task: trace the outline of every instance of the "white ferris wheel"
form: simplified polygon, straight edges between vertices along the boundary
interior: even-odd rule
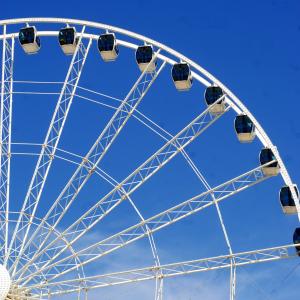
[[[113,289],[125,285],[129,290],[145,282],[151,282],[153,289],[152,299],[162,299],[164,295],[164,283],[173,278],[219,270],[228,270],[229,299],[236,299],[236,273],[239,268],[248,265],[296,257],[300,247],[300,228],[290,233],[291,242],[280,247],[276,242],[269,248],[252,248],[245,251],[235,251],[220,206],[224,201],[277,176],[282,176],[280,194],[281,214],[300,214],[300,207],[297,188],[291,179],[276,147],[247,107],[222,83],[198,64],[167,46],[141,35],[116,27],[89,21],[55,18],[26,18],[1,21],[2,60],[0,128],[0,209],[0,299],[98,299],[105,288]],[[235,134],[225,132],[247,148],[254,139],[260,148],[258,164],[247,170],[240,165],[241,172],[212,186],[203,175],[198,164],[188,150],[228,115],[234,122]],[[194,214],[199,219],[210,207],[214,208],[227,251],[216,255],[200,256],[190,260],[176,260],[166,263],[162,260],[157,242],[159,233],[189,220]],[[165,127],[140,109],[144,101],[148,103],[147,112],[154,112],[159,107],[151,108],[151,92],[164,88],[158,84],[164,77],[171,82],[172,94],[187,95],[193,90],[198,96],[199,108],[190,112],[193,117],[170,131],[166,120]],[[185,198],[164,200],[169,191],[167,186],[154,179],[161,173],[167,174],[177,169],[166,168],[180,157],[203,190]],[[90,88],[86,69],[91,56],[98,60],[102,68],[114,68],[114,74],[129,74],[123,81],[132,83],[122,99],[114,97],[119,82],[111,83],[108,92]],[[142,140],[144,131],[137,133],[133,130],[131,136],[139,135],[131,146],[140,150],[137,154],[128,153],[122,142],[130,143],[125,133],[135,125],[157,138],[157,143]],[[59,75],[51,82],[51,71],[41,70],[35,60],[48,46],[53,48],[53,58],[47,53],[46,64],[60,66]],[[146,241],[148,252],[132,260],[127,252],[122,252],[122,265],[115,254],[142,241]],[[94,63],[89,66],[93,77],[107,84]],[[48,99],[36,102],[32,116],[27,115],[26,107],[33,105],[30,100],[35,97]],[[140,207],[143,202],[152,204],[146,215]],[[131,55],[134,64],[133,71],[125,64]],[[145,193],[138,193],[149,183],[153,183]],[[101,111],[101,120],[95,118],[97,109]],[[111,152],[115,154],[112,162],[107,162]],[[63,63],[55,63],[56,54]],[[89,114],[83,109],[89,104]],[[118,292],[111,292],[115,300]],[[129,78],[131,74],[137,74],[136,78]],[[107,171],[109,165],[115,173]],[[154,193],[154,183],[159,185]],[[160,202],[153,201],[159,195]],[[183,109],[176,101],[177,108]],[[136,162],[130,163],[137,156]],[[182,184],[180,191],[186,187]]]

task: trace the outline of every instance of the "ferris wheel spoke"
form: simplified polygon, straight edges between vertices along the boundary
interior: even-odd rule
[[[116,207],[148,179],[170,161],[188,145],[218,119],[222,116],[222,114],[214,115],[210,114],[210,109],[208,108],[203,112],[161,148],[149,158],[131,174],[110,192],[105,196],[91,208],[87,211],[73,224],[62,233],[70,242],[72,244],[85,234],[104,217]],[[37,254],[37,256],[41,255],[49,247],[56,241],[54,240],[49,243],[44,249]],[[119,195],[120,191],[124,191],[126,193],[121,196]],[[215,104],[223,100],[223,96]],[[230,108],[227,105],[225,112]]]
[[[1,89],[0,123],[0,211],[2,212],[0,215],[0,248],[1,258],[3,259],[8,251],[9,209],[10,187],[10,168],[11,146],[11,135],[12,113],[12,105],[13,77],[14,55],[14,37],[9,40],[6,37],[6,25],[3,25],[3,33],[2,66]]]
[[[21,248],[16,257],[15,263],[10,268],[14,273],[16,269],[19,259],[23,252],[23,246],[24,246],[40,199],[53,159],[59,141],[73,100],[77,85],[81,76],[84,65],[93,39],[89,39],[88,44],[85,46],[82,38],[85,28],[84,26],[79,38],[77,46],[72,58],[56,107],[49,127],[46,136],[45,140],[28,189],[19,218],[12,237],[8,254],[13,251],[12,246],[16,238],[16,235],[20,235],[24,234]]]
[[[44,218],[41,224],[31,236],[31,237],[24,249],[25,250],[38,233],[44,235],[40,231],[44,222],[50,223],[53,229],[55,228],[66,213],[80,191],[93,173],[113,142],[121,131],[156,79],[164,67],[165,65],[165,61],[156,69],[149,73],[146,68],[139,77],[115,113],[94,144],[82,161],[81,165],[77,169],[52,206]],[[46,243],[51,233],[52,228],[48,233],[48,230],[39,248],[40,251]],[[159,49],[152,59],[155,60],[159,52]],[[40,254],[38,250],[33,259]]]
[[[173,263],[159,266],[161,267],[154,266],[111,273],[107,274],[103,274],[87,277],[80,279],[73,279],[51,282],[47,282],[47,292],[52,296],[70,293],[83,289],[88,289],[88,290],[118,285],[130,284],[148,280],[153,280],[160,276],[164,278],[171,278],[190,274],[210,271],[230,268],[232,259],[233,257],[236,262],[236,266],[239,267],[260,263],[270,262],[285,259],[291,259],[297,257],[294,250],[295,244],[255,250],[251,251],[236,253],[200,259]],[[26,287],[29,291],[41,287],[45,287],[44,282],[37,285],[30,285]]]
[[[92,262],[146,236],[150,233],[154,233],[183,219],[199,211],[214,205],[216,201],[219,202],[232,196],[252,186],[261,182],[269,177],[264,176],[262,169],[265,166],[269,165],[271,163],[261,166],[228,181],[210,190],[200,194],[162,212],[148,219],[126,229],[108,238],[94,244],[79,251],[75,255],[81,261],[81,265],[83,266]],[[68,268],[69,261],[73,258],[73,254],[52,263],[50,262],[42,267],[43,271],[50,270],[54,267],[58,267],[60,271],[54,276],[52,278],[48,276],[48,280],[50,281],[75,269],[74,267]],[[29,278],[24,277],[17,279],[26,284],[28,282]],[[36,272],[30,275],[31,278],[40,272]],[[215,194],[215,199],[211,199],[211,194]],[[145,230],[145,226],[147,226],[147,231]]]

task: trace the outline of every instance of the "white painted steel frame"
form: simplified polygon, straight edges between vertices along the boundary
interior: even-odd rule
[[[189,157],[187,153],[183,150],[182,153],[183,156],[191,167],[193,171],[199,179],[205,185],[208,190],[211,189],[203,176],[196,166],[194,165],[192,161]],[[150,125],[143,122],[142,123],[150,128],[153,131],[166,141],[173,137],[170,133],[167,132],[158,125],[152,121],[151,120],[151,124],[153,123],[157,129],[161,131],[161,133],[157,132],[153,127],[149,127]],[[150,240],[151,245],[151,249],[156,248],[154,244],[153,238],[151,242]],[[155,253],[156,251],[152,253],[156,259],[155,261],[159,261],[157,254]],[[139,113],[145,120],[146,121],[150,120],[145,116],[143,114],[139,112]],[[109,182],[114,186],[118,185],[118,183],[114,181],[114,183]],[[135,206],[131,200],[129,196],[128,198],[129,200],[132,205]],[[143,219],[140,213],[138,212],[139,216],[140,215],[141,219]],[[55,157],[59,158],[63,158],[61,157],[56,155]],[[149,238],[149,240],[152,236],[150,233]],[[164,136],[167,134],[168,138]],[[103,177],[102,173],[99,175]],[[135,110],[136,113],[139,110]],[[137,120],[141,121],[143,120],[139,119]],[[36,252],[35,250],[34,255]],[[80,165],[79,162],[78,165]],[[18,275],[18,273],[15,274]],[[137,211],[136,207],[135,208]]]
[[[43,18],[28,18],[26,19],[18,19],[1,21],[0,25],[7,24],[14,24],[26,22],[34,22],[67,23],[78,24],[84,26],[88,26],[115,32],[126,35],[153,45],[165,51],[181,60],[188,62],[194,69],[202,74],[200,75],[193,72],[194,78],[207,86],[213,83],[219,85],[227,94],[226,101],[237,113],[243,112],[247,114],[256,126],[257,134],[263,145],[270,147],[272,149],[281,168],[281,174],[286,184],[292,187],[292,183],[290,178],[276,148],[272,143],[259,124],[252,115],[237,97],[230,92],[226,87],[210,74],[202,68],[177,52],[161,44],[140,35],[118,28],[102,24],[77,20],[65,19]],[[217,202],[214,202],[216,206],[221,224],[223,224],[223,231],[226,239],[227,234],[221,214],[218,208]],[[118,43],[124,46],[132,48],[136,48],[138,46],[124,41],[118,40]],[[175,61],[165,56],[160,55],[157,57],[173,65]],[[39,32],[39,35],[46,35],[50,36],[57,35],[57,32]],[[98,37],[90,34],[83,35],[84,38],[94,39]],[[300,216],[299,201],[295,201],[297,208],[299,218]],[[294,189],[291,188],[294,199],[297,199]],[[231,250],[229,239],[227,237],[227,244]],[[9,34],[10,39],[17,34]],[[231,261],[231,267],[233,267],[233,261]],[[4,34],[0,38],[4,39]]]
[[[58,238],[63,240],[63,242],[67,245],[69,250],[74,254],[74,257],[76,257],[76,253],[72,247],[69,243],[58,231],[54,229],[48,224],[41,219],[36,221],[40,223],[35,222],[35,226],[37,227],[41,226],[42,221],[44,227],[47,232],[51,230]],[[120,184],[116,180],[109,175],[98,167],[95,167],[95,173],[107,182],[113,186]],[[61,159],[70,163],[80,166],[80,163],[57,154],[57,152],[62,152],[62,154],[67,154],[76,157],[79,155],[57,148],[58,151],[54,154],[54,158]],[[153,237],[151,233],[148,235],[152,253],[153,257],[154,257],[155,265],[159,266],[160,264],[156,246]],[[30,262],[33,256],[38,250],[37,244],[31,243],[33,247],[26,257],[25,261]],[[129,196],[128,199],[141,220],[141,221],[145,221],[141,214]],[[29,152],[17,153],[12,151],[11,155],[39,155],[39,153]],[[39,146],[42,144],[26,143],[13,143],[13,145]],[[161,290],[158,285],[157,292],[157,297],[154,299],[161,299]],[[27,268],[27,264],[22,265],[22,269]],[[78,157],[82,161],[83,157]],[[77,268],[81,267],[77,263]],[[159,281],[161,281],[164,279],[160,278]],[[35,268],[38,269],[37,265]]]
[[[270,177],[266,177],[261,170],[262,166],[260,166],[252,170],[230,180],[210,190],[193,197],[150,218],[126,229],[102,241],[96,243],[81,250],[76,253],[76,257],[80,259],[82,265],[85,265],[94,261],[116,250],[140,239],[146,236],[150,233],[156,232],[195,213],[223,200],[252,186],[261,182]],[[22,278],[23,284],[28,283],[33,276],[41,272],[45,273],[46,270],[51,270],[51,268],[56,267],[60,269],[59,273],[48,279],[49,282],[54,279],[71,271],[74,270],[74,266],[66,270],[66,266],[68,266],[68,262],[72,257],[72,255],[59,260],[58,260],[51,264],[50,262],[41,267],[40,270],[27,276]],[[211,199],[212,194],[215,195],[215,199]],[[143,228],[147,225],[148,231]],[[263,166],[270,165],[273,162],[271,162]]]
[[[245,266],[250,264],[254,264],[274,261],[283,259],[294,258],[295,254],[292,250],[296,246],[293,244],[288,245],[251,251],[236,253],[229,255],[225,255],[194,260],[174,263],[163,265],[159,267],[153,266],[137,269],[128,270],[124,271],[87,277],[85,283],[89,286],[84,288],[92,289],[124,284],[135,283],[147,280],[152,280],[160,276],[164,278],[168,278],[196,273],[216,270],[230,268],[232,259],[234,258],[237,267]],[[49,295],[63,295],[63,294],[76,292],[81,289],[83,289],[82,285],[83,281],[76,279],[67,280],[47,283],[49,287],[57,287],[57,291]],[[42,288],[42,284],[38,285],[32,285],[27,288],[29,289]],[[44,297],[48,295],[48,291],[44,293]],[[158,275],[158,271],[161,271],[162,275]]]
[[[41,233],[39,229],[45,227],[40,227],[33,233],[24,250],[28,247],[38,233],[43,235],[46,234],[45,238],[37,251],[33,254],[32,261],[33,261],[48,239],[51,233],[64,215],[71,204],[75,199],[77,195],[90,176],[92,175],[112,143],[124,126],[148,91],[151,86],[164,67],[165,65],[165,61],[157,69],[150,73],[147,72],[148,67],[139,77],[103,131],[79,166],[59,197],[54,203],[41,223],[50,221],[52,225],[52,229],[46,229],[45,233]],[[155,258],[156,264],[159,265],[159,260],[155,244],[152,236],[149,236],[149,240],[154,258]],[[59,249],[60,254],[68,249],[69,245],[66,245],[60,249],[55,248],[54,256]],[[161,299],[161,293],[158,287],[156,299]],[[139,215],[142,219],[142,217],[138,210],[134,205],[130,198],[129,199]],[[26,270],[28,265],[32,263],[30,260],[27,265],[26,265],[21,268]],[[158,50],[152,59],[155,60],[159,50]],[[64,201],[67,197],[68,202]],[[50,214],[55,211],[54,215]],[[113,186],[117,185],[116,182]],[[70,187],[72,188],[70,193]]]
[[[133,116],[144,125],[151,129],[151,130],[157,134],[166,141],[169,141],[170,138],[173,138],[173,136],[154,122],[141,113],[136,109],[133,115]],[[204,177],[188,155],[184,149],[181,154],[190,166],[193,171],[198,179],[200,180],[207,190],[210,190],[211,188],[207,182]],[[229,250],[229,254],[232,254],[232,250],[228,235],[225,226],[221,212],[217,202],[215,204],[221,225],[225,239],[227,245]],[[236,274],[233,260],[233,265],[230,271],[231,288],[230,289],[230,299],[235,299],[235,290]],[[44,84],[44,82],[31,82],[23,81],[19,83],[25,83]],[[98,95],[100,94],[96,92],[85,88],[83,90],[94,93]],[[93,100],[89,98],[83,97],[83,99],[89,100]],[[110,106],[109,107],[116,110],[118,109]],[[157,130],[153,128],[152,123],[157,129]],[[48,82],[47,83],[57,84],[58,83]],[[121,102],[122,101],[114,98],[113,99]],[[100,104],[95,100],[92,102]],[[35,94],[35,92],[30,92],[30,94]],[[107,106],[104,103],[100,103],[105,106]],[[134,114],[138,113],[139,117]],[[104,95],[100,93],[101,97]],[[79,94],[76,95],[81,98]],[[17,93],[22,93],[21,91]],[[27,94],[29,92],[24,92]],[[142,121],[141,116],[143,119]],[[160,132],[156,131],[159,130]],[[107,95],[104,96],[107,97]],[[36,93],[39,94],[41,93]],[[213,198],[213,193],[212,196]]]
[[[38,248],[38,246],[33,242],[31,245],[31,252],[28,253],[28,255],[27,257],[24,253],[23,257],[22,257],[25,262],[30,261],[32,254],[36,252]],[[51,232],[55,235],[54,236],[60,237],[60,242],[61,240],[64,244],[68,244],[68,242],[65,238],[60,236],[60,232],[56,230],[54,230]],[[42,220],[36,217],[33,220],[31,225],[33,225],[37,227],[41,225],[40,224]],[[10,222],[12,223],[16,223],[18,221],[11,221],[13,220],[12,215],[16,214],[19,215],[19,212],[16,212],[10,211],[11,218]],[[76,257],[76,254],[75,250],[70,245],[69,250],[70,252],[75,255],[74,257]],[[48,228],[49,231],[51,227],[49,224],[45,223],[44,222],[44,226]],[[75,261],[76,266],[77,265],[79,271],[80,267],[78,264],[78,258],[76,258],[77,262]],[[40,153],[36,154],[39,155],[39,154]],[[36,268],[38,267],[36,266],[35,266]],[[13,152],[12,155],[13,157]]]
[[[160,73],[166,64],[162,63],[156,70],[150,73],[147,73],[147,69],[141,74],[115,113],[84,158],[81,165],[77,169],[61,193],[47,213],[44,219],[51,224],[54,230],[66,213],[80,191],[94,171],[108,150],[112,143],[121,131],[125,125]],[[29,246],[37,234],[45,236],[41,245],[32,259],[32,262],[42,254],[55,243],[55,240],[50,242],[49,244],[42,249],[49,237],[51,232],[40,232],[39,228],[38,228],[32,235],[25,248]],[[66,250],[67,246],[60,250],[58,255]],[[152,58],[155,59],[157,54]],[[57,253],[53,253],[53,255],[57,255]]]
[[[58,152],[62,153],[58,155],[56,150],[55,158],[61,159],[76,165],[80,166],[83,159],[83,157],[77,157],[82,160],[80,162],[75,162],[72,158],[72,160],[66,157],[60,155],[65,154],[72,155],[75,159],[78,155],[69,152],[61,149],[57,148]],[[119,184],[112,178],[102,170],[95,166],[95,172],[107,182],[114,186]],[[155,264],[159,266],[160,264],[156,248],[153,237],[150,232],[149,236],[149,241],[151,246],[151,250],[155,261]],[[159,277],[158,281],[158,285],[156,291],[156,300],[162,299],[162,283],[163,279]],[[33,150],[29,150],[29,152],[17,152],[13,151],[11,155],[38,155],[38,153],[30,152]],[[12,143],[15,145],[20,146],[41,146],[41,144],[27,143]],[[141,219],[144,220],[141,214],[129,196],[128,199],[134,208]],[[36,246],[29,254],[28,252],[28,257],[31,257],[36,254],[37,250]],[[44,231],[52,231],[48,224]],[[30,262],[30,259],[27,259],[27,262]],[[91,160],[88,164],[92,164]],[[46,223],[41,220],[41,223]],[[23,268],[26,266],[24,265],[21,267]],[[66,246],[68,243],[66,241]],[[157,124],[154,125],[158,126]]]
[[[79,37],[78,44],[72,58],[54,113],[42,147],[40,155],[25,199],[23,205],[18,222],[16,226],[10,243],[10,247],[7,255],[5,259],[5,264],[7,263],[8,257],[14,250],[16,259],[10,269],[15,273],[20,255],[23,251],[29,232],[32,220],[34,216],[44,187],[53,159],[59,141],[67,118],[82,71],[91,45],[92,39],[89,39],[87,46],[85,46],[82,39],[85,28],[83,25],[82,31]],[[19,235],[25,231],[22,245],[14,246],[17,233]]]
[[[121,28],[101,23],[75,19],[59,18],[21,18],[19,19],[9,19],[0,21],[0,25],[31,23],[60,23],[65,24],[65,23],[85,26],[118,33],[144,42],[145,43],[150,44],[177,58],[177,60],[186,62],[194,69],[192,72],[193,78],[197,80],[206,86],[209,86],[214,83],[222,88],[228,96],[227,101],[230,105],[238,114],[243,113],[247,114],[255,126],[257,136],[265,147],[271,148],[281,168],[281,174],[286,185],[288,185],[291,189],[293,198],[295,199],[299,221],[300,219],[300,205],[298,197],[293,187],[293,183],[289,174],[283,162],[277,149],[260,124],[253,115],[236,95],[220,81],[210,73],[198,64],[184,55],[165,45],[142,35]],[[138,46],[129,42],[118,40],[118,44],[127,47],[136,49]],[[177,61],[163,55],[159,55],[158,58],[164,60],[168,63],[173,64]],[[40,36],[44,35],[49,36],[57,36],[58,32],[56,31],[49,31],[45,32],[39,32]],[[99,37],[95,35],[87,35],[87,37],[96,39]],[[15,36],[18,34],[13,34],[10,36]]]
[[[6,26],[3,26],[3,33],[2,64],[1,89],[0,118],[0,211],[3,211],[0,215],[0,251],[2,259],[6,256],[8,248],[9,213],[10,183],[10,168],[11,146],[11,134],[12,118],[13,76],[14,54],[14,46],[15,42],[14,38],[7,40],[6,37]]]
[[[151,156],[118,185],[102,198],[98,202],[79,217],[77,221],[61,233],[69,240],[70,246],[85,234],[119,205],[138,188],[148,180],[152,176],[175,157],[179,153],[188,145],[198,137],[217,120],[230,108],[228,106],[223,114],[215,115],[209,114],[210,108],[208,108],[204,111],[170,140]],[[45,253],[49,247],[51,247],[55,240],[53,240],[41,251],[36,255],[38,257]],[[44,265],[40,266],[41,271],[45,269],[45,266],[49,265],[52,262],[50,260]],[[53,256],[53,260],[57,258],[62,253],[59,253]],[[223,100],[225,96],[222,96],[214,105]]]

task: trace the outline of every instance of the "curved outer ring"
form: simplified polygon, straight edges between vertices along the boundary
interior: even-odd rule
[[[233,93],[221,82],[197,63],[178,52],[163,44],[139,34],[120,28],[96,22],[73,19],[61,18],[20,18],[18,19],[9,19],[0,21],[0,26],[24,23],[58,23],[80,25],[118,33],[141,41],[148,44],[155,46],[177,58],[178,60],[187,62],[190,66],[202,75],[198,75],[194,70],[192,74],[194,78],[206,86],[209,86],[214,83],[222,88],[227,95],[226,101],[238,114],[243,113],[247,114],[254,124],[256,129],[256,134],[264,146],[271,148],[279,164],[281,170],[281,174],[284,181],[291,189],[293,198],[299,200],[293,187],[293,183],[276,147],[272,142],[262,127],[252,114],[237,96]],[[118,44],[131,48],[136,49],[138,45],[124,41],[118,39]],[[39,36],[54,36],[59,33],[56,31],[39,31]],[[158,58],[164,60],[171,65],[177,62],[159,53]],[[298,213],[299,222],[300,220],[300,205],[299,201],[295,201]],[[96,39],[99,37],[92,34],[84,34],[84,37]],[[7,37],[12,37],[18,34],[7,34]],[[0,36],[0,40],[3,39],[3,35]]]

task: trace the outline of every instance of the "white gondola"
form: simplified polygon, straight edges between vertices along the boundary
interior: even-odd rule
[[[67,27],[60,30],[59,33],[58,40],[59,38],[59,43],[63,51],[66,55],[73,55],[76,50],[77,45],[78,41],[78,37],[76,37],[76,29],[73,27]]]
[[[297,210],[294,199],[293,199],[290,187],[288,186],[284,186],[280,189],[279,198],[284,214],[296,214],[297,212]],[[299,194],[298,189],[296,185],[293,185],[293,187],[298,197],[299,197]],[[299,201],[299,199],[296,200]]]
[[[276,159],[274,154],[270,148],[265,148],[261,150],[259,158],[260,158],[260,164],[263,165],[264,165],[270,162],[274,161],[274,162],[262,168],[262,172],[263,172],[265,176],[275,176],[279,174],[280,170],[279,164],[278,163]]]
[[[255,132],[255,127],[253,123],[250,118],[246,115],[245,114],[241,114],[241,115],[236,116],[234,123],[235,130],[239,141],[242,143],[249,143],[253,141],[256,135]]]
[[[151,72],[155,71],[156,67],[156,60],[152,61],[154,53],[153,48],[151,45],[144,45],[138,47],[135,54],[137,63],[141,72],[145,71],[145,69],[147,73],[151,73]],[[147,67],[147,71],[146,69]]]
[[[41,46],[40,42],[40,38],[37,36],[37,32],[35,26],[27,26],[29,27],[22,28],[19,32],[19,40],[22,47],[27,54],[34,54],[38,52]]]
[[[295,247],[296,251],[299,257],[300,255],[300,246],[297,244],[300,244],[300,227],[299,227],[295,229],[293,237],[293,241],[295,245],[298,245],[296,246]]]
[[[99,36],[98,41],[98,49],[103,60],[107,62],[116,60],[117,57],[119,53],[119,50],[114,33],[107,33]]]
[[[182,63],[178,63],[173,65],[172,70],[172,78],[177,90],[182,91],[186,91],[190,89],[192,85],[193,81],[193,80],[190,68],[188,64],[183,62]]]
[[[216,115],[223,113],[225,110],[224,92],[223,91],[220,87],[216,86],[212,85],[214,86],[207,87],[205,91],[205,96],[204,94],[205,101],[208,107],[211,114]]]

